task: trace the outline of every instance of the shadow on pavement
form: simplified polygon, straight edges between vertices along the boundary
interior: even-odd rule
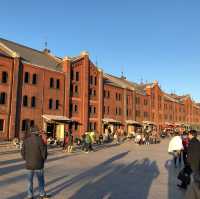
[[[182,199],[184,198],[185,190],[181,189],[177,187],[178,180],[177,179],[178,174],[180,171],[182,167],[180,166],[176,168],[175,168],[172,160],[167,160],[165,164],[165,168],[167,169],[168,173],[168,199]]]
[[[159,171],[156,162],[148,159],[136,160],[127,165],[118,163],[117,161],[125,157],[130,151],[126,151],[112,157],[99,165],[80,174],[75,176],[70,179],[66,180],[65,179],[67,175],[59,177],[47,182],[46,184],[47,190],[49,185],[52,187],[49,191],[55,199],[60,196],[56,196],[61,192],[67,193],[72,186],[81,185],[80,189],[72,196],[71,195],[70,199],[110,199],[108,198],[117,199],[148,199],[149,190],[154,179],[159,175]],[[8,198],[9,199],[14,199],[23,198],[26,196],[26,192],[24,192]],[[62,184],[58,182],[62,180]]]
[[[8,199],[21,199],[26,198],[27,194],[26,192],[21,192],[23,193],[20,193],[16,195],[6,198]],[[57,182],[58,181],[62,180],[63,179],[68,177],[68,175],[64,175],[66,176],[61,176],[57,178],[55,178],[52,180],[47,182],[46,185],[47,186]],[[36,188],[35,187],[34,192],[38,191],[38,188]],[[35,196],[37,197],[36,194]]]
[[[82,181],[89,181],[85,185],[78,190],[74,195],[69,198],[72,199],[90,199],[88,198],[97,199],[148,199],[149,190],[154,179],[159,175],[159,171],[156,163],[154,160],[153,162],[148,159],[144,159],[142,160],[137,160],[133,162],[128,165],[118,164],[111,165],[108,164],[100,169],[96,174],[95,170],[91,172],[90,176],[86,179],[82,179]],[[53,192],[54,194],[58,194],[59,188],[57,191]]]
[[[18,149],[14,149],[16,150],[5,151],[1,151],[0,154],[1,155],[7,155],[19,153],[20,150]]]
[[[111,148],[114,147],[119,146],[119,144],[111,143],[107,144],[98,145],[95,147],[94,148],[95,151],[99,151],[105,149]]]
[[[20,171],[18,170],[25,169],[25,164],[23,160],[22,159],[18,160],[17,158],[16,162],[12,162],[12,160],[10,160],[10,163],[15,163],[20,162],[20,164],[5,166],[7,167],[1,167],[0,170],[0,176],[12,173],[13,172]],[[63,154],[62,156],[50,158],[47,160],[47,164],[49,162],[57,161],[61,159],[65,159],[71,157],[71,156],[80,155],[77,153],[72,153],[74,154],[66,155],[68,154]],[[2,164],[4,164],[3,161]]]
[[[23,161],[22,158],[14,158],[16,159],[12,159],[1,161],[0,162],[0,166],[11,164],[21,162]]]
[[[94,173],[100,173],[102,169],[103,168],[108,166],[106,165],[110,165],[113,162],[121,158],[122,158],[127,155],[129,151],[122,153],[112,157],[98,166],[92,169],[74,177],[73,177],[65,182],[56,186],[52,189],[49,191],[53,194],[51,195],[55,195],[64,189],[74,184],[79,182],[80,181],[92,176],[93,175],[97,175]],[[26,196],[26,192],[23,192],[8,198],[6,199],[15,199],[24,198]],[[48,181],[46,184],[46,188],[49,185],[53,184],[60,180],[65,178],[67,176],[63,176],[52,180],[53,181]]]

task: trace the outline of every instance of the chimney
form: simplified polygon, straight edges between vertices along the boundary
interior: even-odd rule
[[[79,54],[82,56],[89,56],[89,53],[87,51],[83,51]]]
[[[45,48],[43,51],[45,54],[49,54],[51,52],[50,49]]]

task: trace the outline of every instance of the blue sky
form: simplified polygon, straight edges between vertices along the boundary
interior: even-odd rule
[[[97,62],[99,67],[103,68],[105,72],[120,76],[123,67],[124,73],[128,79],[139,83],[141,80],[150,82],[157,79],[161,85],[161,88],[167,92],[175,92],[178,94],[185,94],[190,93],[194,99],[200,102],[200,94],[199,90],[200,78],[200,11],[200,1],[196,0],[110,0],[59,0],[55,1],[45,0],[22,0],[16,1],[8,0],[1,2],[1,8],[0,15],[1,19],[0,32],[0,37],[15,41],[32,47],[38,49],[43,49],[46,40],[51,51],[58,56],[69,56],[78,55],[81,51],[85,50],[89,51],[91,57],[94,62]]]

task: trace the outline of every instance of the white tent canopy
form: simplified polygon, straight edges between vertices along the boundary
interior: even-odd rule
[[[121,122],[117,120],[110,118],[104,118],[101,120],[105,123],[116,123],[120,124]]]
[[[51,122],[66,123],[70,123],[75,121],[71,119],[70,119],[65,116],[50,115],[42,115],[42,116],[47,122]]]

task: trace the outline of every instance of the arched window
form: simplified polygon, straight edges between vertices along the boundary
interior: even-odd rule
[[[29,119],[26,119],[22,120],[22,129],[21,127],[22,131],[27,131],[30,126],[30,120]]]
[[[53,107],[53,100],[51,99],[49,99],[49,109],[52,109]]]
[[[54,88],[54,79],[52,78],[50,78],[50,88]]]
[[[25,94],[25,96],[23,96],[23,106],[27,107],[28,105],[28,98]]]
[[[79,86],[75,85],[75,92],[77,95],[78,91],[78,87]]]
[[[0,95],[0,104],[6,104],[6,93],[5,92],[1,92]]]
[[[3,71],[2,74],[2,83],[7,83],[8,79],[8,73],[5,71]]]
[[[4,120],[2,119],[0,119],[0,131],[3,131],[4,129]]]
[[[32,80],[32,84],[34,84],[34,86],[37,82],[37,75],[35,74],[33,74]]]
[[[56,109],[59,109],[59,100],[56,100]]]
[[[29,72],[25,72],[24,77],[24,81],[25,83],[29,83]]]
[[[60,81],[61,80],[57,79],[56,84],[56,88],[59,89],[60,87]]]
[[[78,112],[78,105],[75,104],[75,112]]]
[[[34,95],[31,99],[31,107],[35,107],[36,105],[36,99]]]

